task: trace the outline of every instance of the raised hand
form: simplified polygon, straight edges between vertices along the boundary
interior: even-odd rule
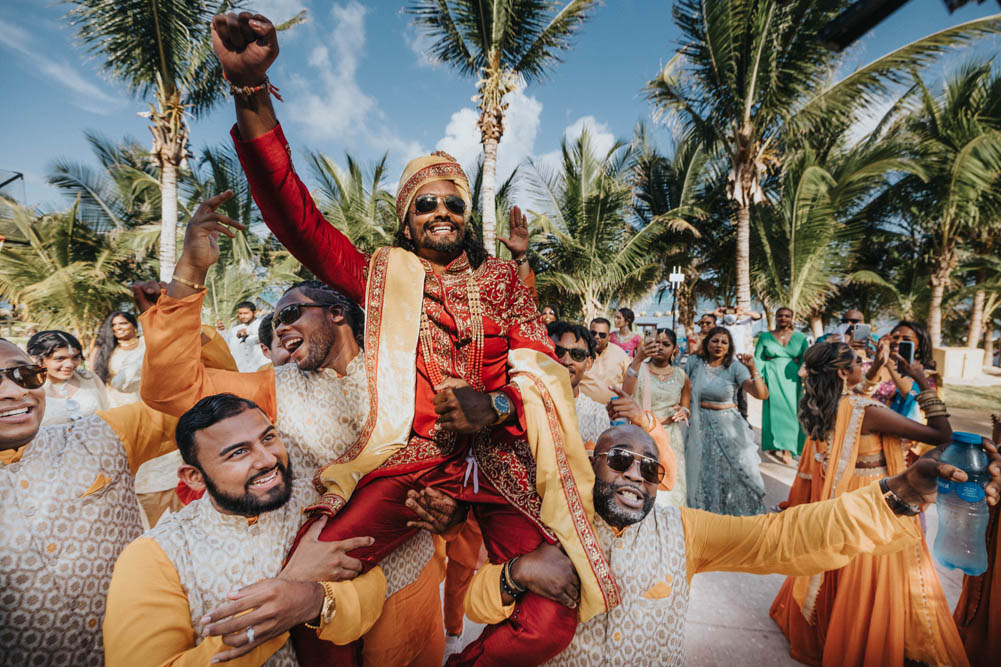
[[[213,46],[225,74],[230,82],[238,86],[256,86],[263,82],[268,69],[278,55],[279,51],[275,26],[264,16],[247,12],[221,14],[214,17],[211,25]]]
[[[181,258],[178,263],[206,270],[218,260],[219,254],[218,238],[221,233],[235,239],[236,234],[232,229],[245,230],[247,226],[215,211],[223,203],[233,197],[233,190],[227,190],[207,200],[200,205],[186,227]]]
[[[753,376],[755,372],[755,365],[754,358],[752,354],[745,353],[741,353],[736,355],[737,359],[744,365],[748,368]]]
[[[516,260],[520,259],[526,255],[529,243],[529,233],[526,215],[522,214],[519,207],[515,206],[510,210],[509,217],[510,234],[508,238],[498,236],[497,241],[501,242],[510,251],[512,258]]]
[[[143,282],[134,282],[131,287],[135,304],[139,313],[143,313],[150,308],[157,302],[162,290],[167,288],[166,283],[161,282],[154,280],[150,280]]]
[[[614,392],[615,397],[606,404],[606,410],[611,420],[623,418],[627,419],[632,423],[646,430],[649,428],[649,422],[646,414],[634,398],[626,394],[622,388],[614,386],[609,386],[609,389]]]

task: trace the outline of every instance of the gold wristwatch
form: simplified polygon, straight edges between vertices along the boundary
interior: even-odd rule
[[[324,598],[320,613],[317,618],[312,620],[319,621],[315,624],[309,621],[305,623],[306,627],[314,630],[325,626],[332,621],[336,613],[336,601],[334,584],[331,582],[319,582],[324,590]]]

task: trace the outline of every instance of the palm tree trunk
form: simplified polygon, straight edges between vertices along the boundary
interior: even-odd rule
[[[161,180],[161,231],[159,248],[160,274],[160,281],[169,282],[173,273],[176,257],[177,199],[177,166],[168,158],[162,161]]]
[[[935,266],[931,276],[931,292],[928,323],[931,340],[933,347],[942,347],[942,304],[944,297],[944,290],[950,278],[954,262],[954,248],[943,248],[936,259]]]
[[[975,293],[970,315],[970,319],[967,338],[967,347],[973,349],[977,348],[982,334],[983,324],[984,307],[986,298],[986,291],[983,289],[977,289]],[[981,269],[977,275],[977,285],[984,283],[985,272]]]
[[[984,366],[993,367],[994,351],[994,335],[992,323],[988,322],[985,328],[983,337],[984,353]]]
[[[484,138],[483,143],[484,155],[481,194],[482,232],[484,246],[490,255],[496,255],[496,235],[497,231],[496,208],[496,169],[498,140],[491,138]]]
[[[736,264],[736,289],[737,305],[745,310],[751,310],[751,300],[749,266],[750,213],[750,203],[746,202],[738,205],[737,212]]]
[[[811,315],[809,319],[812,332],[815,341],[824,335],[824,328],[823,321],[819,315]]]

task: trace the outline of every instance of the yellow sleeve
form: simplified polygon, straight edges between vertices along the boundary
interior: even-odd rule
[[[240,371],[225,340],[213,326],[202,325],[200,329],[202,336],[201,361],[206,368],[224,370],[234,372]]]
[[[877,481],[865,487],[830,500],[796,506],[780,513],[747,517],[725,516],[687,508],[681,510],[686,544],[688,578],[701,571],[736,571],[759,574],[809,575],[845,566],[854,557],[863,553],[878,555],[895,552],[923,538],[917,519],[895,515],[884,501]]]
[[[228,648],[219,637],[209,637],[196,646],[196,635],[192,624],[188,602],[175,568],[155,540],[141,537],[126,547],[116,562],[109,588],[103,630],[106,667],[132,667],[141,656],[142,665],[203,667],[209,664],[213,656]],[[286,633],[263,644],[244,656],[225,663],[234,667],[256,667],[262,664],[284,644],[288,637]]]
[[[146,347],[143,363],[142,378],[154,378],[141,384],[141,394],[143,401],[158,410],[179,416],[189,409],[203,397],[220,393],[230,393],[253,401],[273,420],[276,414],[274,369],[250,373],[241,373],[216,367],[226,363],[217,347],[224,342],[216,335],[207,343],[209,359],[202,347],[201,308],[203,293],[199,292],[182,299],[175,299],[164,293],[154,306],[140,316]]]
[[[502,576],[503,564],[486,563],[474,575],[465,596],[465,614],[472,622],[486,624],[495,624],[506,620],[513,611],[516,603],[504,605],[501,597],[500,586],[500,577]]]
[[[376,566],[364,574],[350,580],[327,583],[335,588],[335,612],[331,621],[317,630],[319,638],[337,645],[346,645],[356,640],[369,631],[381,615],[385,598],[386,580],[381,567]]]
[[[142,464],[176,449],[174,438],[177,422],[177,418],[159,412],[140,402],[101,411],[95,413],[111,427],[123,444],[128,456],[130,469],[134,475]]]

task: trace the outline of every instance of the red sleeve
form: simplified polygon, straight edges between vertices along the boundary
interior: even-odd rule
[[[368,257],[353,246],[349,239],[325,219],[317,208],[308,190],[296,173],[291,160],[291,151],[280,125],[269,132],[251,141],[242,141],[234,124],[231,136],[254,198],[266,224],[284,246],[307,268],[325,283],[345,293],[350,298],[363,306]]]

